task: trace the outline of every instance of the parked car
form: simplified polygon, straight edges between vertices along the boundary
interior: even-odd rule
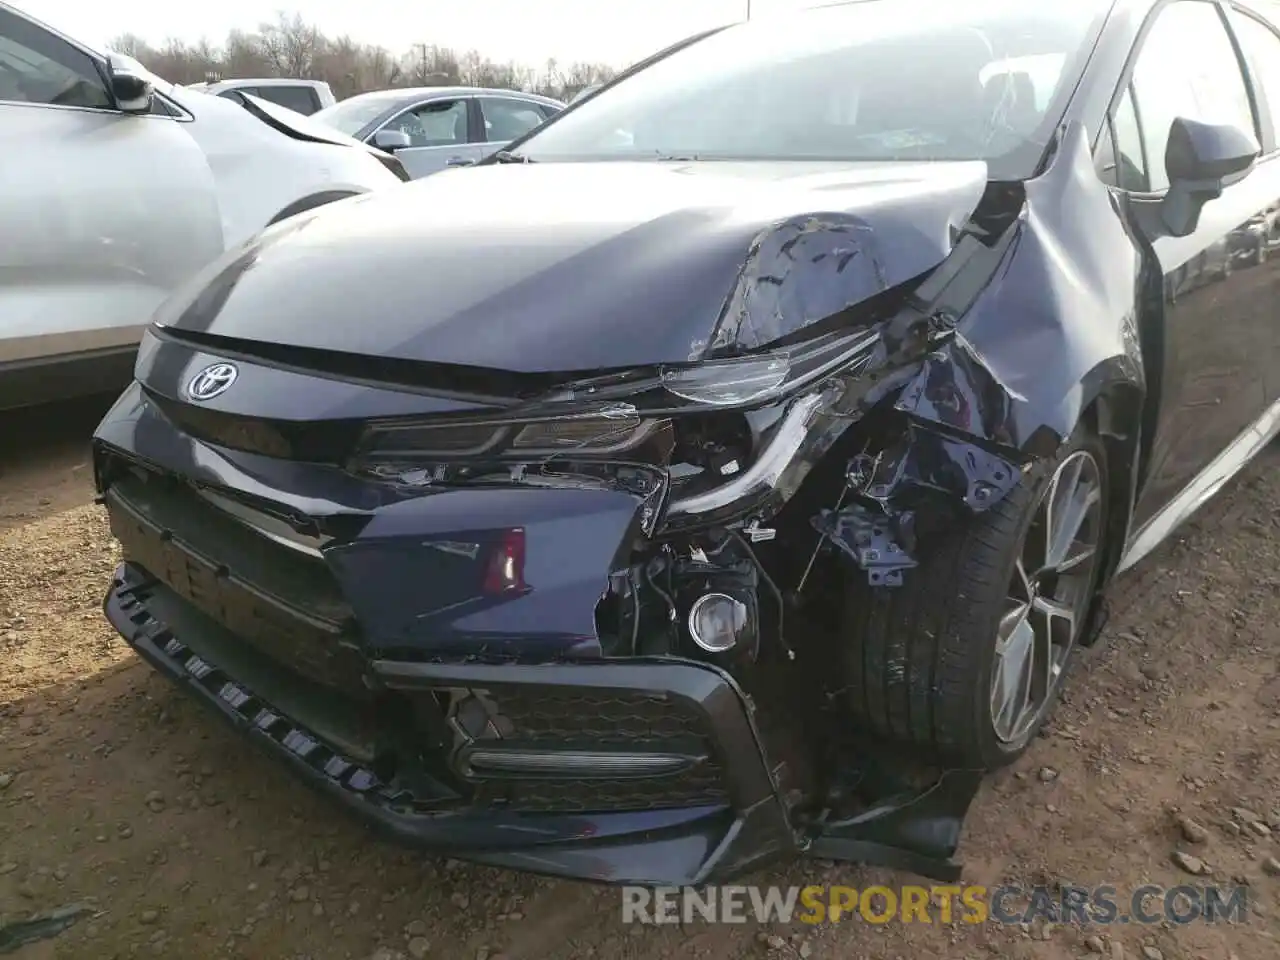
[[[181,89],[156,78],[127,56],[99,54],[0,3],[0,139],[11,146],[0,159],[0,410],[124,386],[130,380],[137,344],[151,311],[178,285],[228,248],[234,248],[269,224],[334,200],[399,183],[408,177],[394,158],[264,101],[241,96],[239,104]]]
[[[283,78],[257,78],[224,80],[206,83],[190,84],[187,88],[217,96],[233,98],[236,93],[246,93],[277,104],[304,115],[311,115],[322,109],[332,106],[337,102],[328,83],[323,81]]]
[[[561,102],[534,94],[505,90],[462,87],[429,87],[368,92],[354,96],[316,114],[314,119],[362,141],[396,154],[414,179],[451,167],[469,165],[525,134],[564,108]]]
[[[108,587],[106,616],[138,653],[323,791],[399,839],[481,862],[609,881],[682,885],[714,881],[783,854],[876,861],[952,880],[959,828],[982,773],[1021,756],[1042,728],[1079,649],[1099,637],[1112,578],[1148,554],[1280,430],[1274,257],[1215,270],[1280,196],[1280,21],[1254,0],[1080,0],[1066,5],[997,0],[866,0],[713,30],[663,52],[478,165],[296,218],[228,257],[156,314],[132,385],[95,432],[96,478],[125,558]]]

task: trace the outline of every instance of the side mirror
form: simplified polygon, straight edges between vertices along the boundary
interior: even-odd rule
[[[118,109],[125,113],[138,114],[148,114],[153,107],[154,91],[151,80],[147,78],[146,72],[139,63],[131,58],[115,53],[108,53],[107,64],[110,79],[111,93]]]
[[[1224,189],[1244,179],[1252,169],[1261,150],[1254,134],[1231,124],[1211,124],[1180,117],[1173,120],[1165,154],[1165,167],[1170,186],[1161,206],[1161,221],[1171,236],[1188,236],[1196,230],[1204,205],[1221,195]]]
[[[150,81],[137,75],[126,73],[112,73],[112,92],[117,106],[122,112],[134,114],[146,114],[150,112],[153,104],[154,90]]]
[[[380,129],[374,134],[373,143],[378,148],[390,152],[410,147],[411,143],[409,135],[401,130]]]

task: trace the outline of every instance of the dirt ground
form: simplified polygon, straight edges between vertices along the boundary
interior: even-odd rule
[[[59,936],[18,949],[19,958],[229,957],[238,958],[573,958],[780,957],[897,960],[1077,957],[1250,960],[1280,957],[1280,875],[1280,782],[1280,449],[1274,448],[1226,490],[1180,535],[1118,584],[1105,643],[1083,656],[1051,729],[1016,767],[990,779],[972,810],[961,849],[969,882],[1111,884],[1124,894],[1142,884],[1248,883],[1251,913],[1243,923],[1107,927],[843,923],[838,926],[624,926],[617,891],[432,860],[378,843],[138,662],[105,624],[98,606],[117,552],[93,497],[85,440],[106,404],[96,402],[0,418],[0,925],[67,904],[90,903],[97,909]],[[913,883],[909,875],[810,861],[760,872],[749,883]],[[1211,877],[1191,877],[1171,860],[1178,850],[1204,861]],[[1177,816],[1190,817],[1204,829],[1184,838]]]

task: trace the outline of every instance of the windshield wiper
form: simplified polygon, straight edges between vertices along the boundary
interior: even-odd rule
[[[492,155],[493,161],[497,163],[531,163],[535,162],[530,158],[521,154],[506,150],[500,150]]]

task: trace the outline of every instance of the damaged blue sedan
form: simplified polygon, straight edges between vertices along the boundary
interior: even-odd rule
[[[1280,174],[1280,22],[1262,0],[1075,0],[1071,2],[865,0],[709,31],[651,57],[480,165],[304,213],[228,254],[161,307],[139,353],[135,380],[95,432],[95,478],[124,555],[105,599],[106,616],[139,654],[316,787],[401,842],[484,863],[611,882],[695,885],[791,854],[881,863],[951,879],[962,821],[983,774],[1021,756],[1045,724],[1078,651],[1100,635],[1110,581],[1154,547],[1280,430],[1280,340],[1274,332]]]

